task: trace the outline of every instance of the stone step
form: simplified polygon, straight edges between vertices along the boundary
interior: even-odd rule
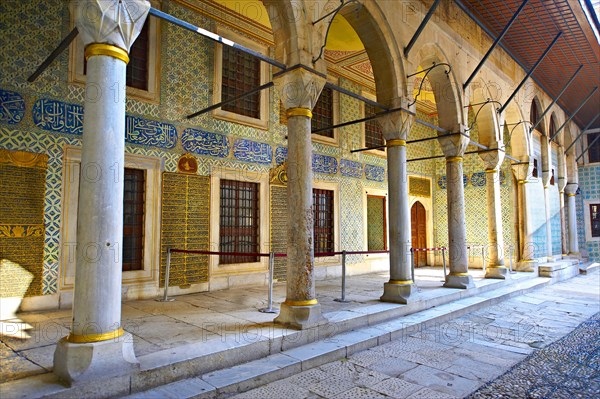
[[[256,360],[205,374],[127,396],[128,399],[163,398],[225,398],[233,394],[244,392],[257,387],[349,356],[354,353],[414,334],[432,323],[442,323],[487,306],[495,304],[515,296],[519,296],[549,284],[550,280],[546,278],[533,278],[513,285],[509,285],[422,311],[402,318],[344,332],[331,337],[290,349]],[[520,348],[510,348],[515,352]]]

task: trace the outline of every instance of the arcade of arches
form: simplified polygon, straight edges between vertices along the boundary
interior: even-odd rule
[[[121,301],[157,297],[164,289],[167,257],[171,258],[170,294],[177,295],[249,285],[265,285],[270,262],[256,253],[288,253],[275,261],[274,278],[287,282],[286,298],[274,322],[302,329],[325,323],[315,292],[315,279],[341,274],[340,254],[315,259],[314,253],[390,250],[388,254],[347,256],[350,273],[389,272],[390,279],[380,290],[382,302],[408,303],[416,296],[410,259],[411,248],[448,247],[448,269],[444,287],[468,289],[474,286],[469,270],[486,265],[486,278],[510,279],[509,262],[519,271],[534,272],[542,264],[585,257],[598,261],[600,240],[598,192],[599,163],[592,164],[581,143],[572,146],[583,129],[558,105],[548,93],[530,79],[500,113],[496,112],[528,72],[498,46],[466,89],[462,86],[493,40],[453,2],[444,0],[406,57],[403,52],[432,2],[353,1],[333,14],[340,1],[226,0],[117,1],[97,19],[82,18],[84,5],[96,10],[96,2],[50,1],[40,9],[32,2],[19,2],[2,14],[2,51],[0,85],[0,186],[7,195],[0,214],[2,311],[19,306],[23,309],[73,307],[73,325],[69,337],[58,344],[54,372],[74,380],[73,360],[82,355],[81,346],[109,343],[101,348],[123,360],[134,353],[112,338],[128,334],[120,327]],[[80,35],[34,83],[26,83],[27,76],[75,25]],[[226,39],[218,43],[147,14],[150,6]],[[441,266],[440,252],[416,252],[415,267]],[[278,62],[278,67],[227,45],[230,40]],[[192,253],[167,253],[167,248],[235,253],[220,256]],[[385,109],[404,108],[367,121],[335,126],[381,113]],[[227,99],[227,104],[189,118],[194,113]],[[127,15],[133,22],[120,30],[118,15]],[[245,96],[239,96],[271,81],[273,85]],[[474,256],[467,247],[485,248]]]

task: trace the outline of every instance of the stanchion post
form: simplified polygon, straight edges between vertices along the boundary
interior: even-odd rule
[[[446,265],[446,261],[445,252],[446,248],[444,247],[442,247],[442,253],[443,267],[444,279],[446,279],[447,275]]]
[[[415,270],[414,253],[414,248],[411,247],[410,251],[411,253],[411,277],[414,284],[415,281]]]
[[[485,258],[485,245],[483,245],[482,248],[482,267],[484,273],[486,271]]]
[[[167,258],[166,262],[165,279],[165,285],[164,294],[162,299],[157,299],[157,301],[162,302],[168,302],[175,301],[175,299],[173,298],[168,298],[169,277],[170,273],[171,259],[171,248],[167,246]]]
[[[513,270],[513,249],[511,245],[509,248],[509,271],[511,274],[514,273]]]
[[[270,252],[269,257],[268,292],[268,307],[259,309],[260,312],[265,313],[277,313],[279,309],[275,309],[272,307],[273,301],[273,290],[274,268],[274,262],[275,256],[274,252]]]
[[[341,287],[341,298],[337,299],[339,298],[334,299],[334,301],[343,303],[348,302],[345,298],[346,294],[346,255],[347,255],[345,250],[343,250],[342,253],[342,266]]]

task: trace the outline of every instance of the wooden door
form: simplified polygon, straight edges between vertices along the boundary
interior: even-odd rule
[[[426,248],[427,244],[426,217],[426,211],[424,207],[420,202],[416,202],[411,209],[411,230],[412,248]],[[427,252],[419,251],[415,253],[414,262],[415,260],[415,266],[425,266],[427,263]]]

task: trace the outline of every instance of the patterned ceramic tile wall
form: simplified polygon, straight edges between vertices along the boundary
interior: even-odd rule
[[[578,236],[580,248],[587,250],[589,259],[597,262],[600,261],[600,241],[586,241],[585,232],[585,224],[590,222],[584,219],[583,200],[595,200],[600,202],[600,164],[593,164],[579,167],[579,184],[582,194],[577,196],[577,210]]]

